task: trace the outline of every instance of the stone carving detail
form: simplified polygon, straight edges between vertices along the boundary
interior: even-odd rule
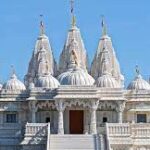
[[[29,102],[29,107],[31,114],[31,121],[32,123],[36,123],[36,113],[38,108],[37,105],[37,101],[35,100]]]
[[[117,104],[116,110],[118,114],[118,123],[122,123],[123,121],[123,112],[125,108],[125,102],[124,101],[122,102],[123,101],[120,101],[116,102]]]
[[[66,103],[62,100],[56,100],[55,102],[56,108],[57,110],[63,112],[64,111],[66,107]]]
[[[21,109],[21,106],[19,102],[19,104],[17,103],[13,103],[10,102],[6,103],[1,103],[0,105],[0,109],[4,111],[17,111]]]
[[[116,111],[119,112],[123,112],[125,108],[125,102],[123,101],[124,102],[119,101],[115,103],[117,104]]]
[[[78,99],[75,100],[67,101],[65,101],[66,108],[67,107],[71,107],[73,105],[83,106],[84,108],[88,107],[89,109],[91,107],[89,102],[87,101],[82,100]]]
[[[36,112],[38,108],[37,105],[37,101],[35,100],[31,101],[29,103],[29,108],[31,111],[35,111]]]
[[[99,102],[99,104],[98,108],[101,110],[115,110],[117,106],[115,102],[111,102],[105,101],[107,102],[102,101],[104,102]]]
[[[55,109],[56,107],[55,103],[54,102],[46,101],[45,102],[41,102],[40,104],[40,101],[37,105],[37,108],[42,109],[48,108],[48,109],[52,108],[50,109]]]

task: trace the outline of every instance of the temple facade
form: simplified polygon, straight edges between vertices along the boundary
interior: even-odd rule
[[[124,77],[121,72],[120,66],[110,37],[107,32],[107,28],[104,19],[102,21],[102,33],[91,67],[88,66],[88,57],[80,31],[76,24],[75,18],[73,15],[71,27],[68,32],[67,38],[60,56],[59,63],[57,64],[54,58],[50,42],[46,35],[43,20],[40,24],[40,34],[37,39],[28,68],[27,73],[24,78],[24,82],[20,81],[17,76],[14,70],[7,82],[0,86],[0,150],[80,150],[150,150],[150,84],[142,78],[138,68],[136,68],[136,73],[135,78],[131,82],[126,89],[124,83]]]

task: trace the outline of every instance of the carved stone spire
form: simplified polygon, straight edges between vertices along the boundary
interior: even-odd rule
[[[25,82],[26,86],[29,86],[30,83],[35,83],[38,77],[43,75],[44,74],[50,74],[55,75],[57,71],[57,67],[55,59],[54,60],[52,49],[48,38],[45,34],[44,24],[42,20],[40,23],[40,34],[38,38],[37,39],[33,53],[29,64],[27,75],[25,77]]]
[[[88,67],[87,59],[87,55],[85,47],[81,36],[80,30],[77,28],[75,18],[74,11],[73,2],[72,0],[71,10],[72,20],[72,24],[71,28],[68,33],[66,41],[64,45],[64,47],[60,56],[59,63],[59,71],[60,73],[65,72],[68,68],[69,63],[70,59],[70,54],[72,50],[73,39],[74,40],[76,41],[76,45],[78,45],[76,49],[73,50],[75,51],[78,58],[78,64],[82,69],[86,70]]]
[[[121,86],[123,87],[124,83],[124,78],[122,74],[121,75],[120,66],[116,56],[115,51],[112,44],[111,38],[108,36],[106,28],[106,22],[105,24],[104,19],[103,17],[102,24],[102,36],[99,42],[98,48],[94,57],[91,67],[91,75],[96,79],[100,76],[102,75],[102,67],[103,57],[103,53],[104,47],[107,47],[108,52],[109,56],[110,62],[111,73],[114,78],[119,82],[120,86]]]

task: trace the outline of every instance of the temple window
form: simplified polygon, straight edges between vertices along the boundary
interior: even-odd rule
[[[45,122],[48,123],[50,122],[50,117],[46,117],[46,118]]]
[[[106,123],[107,121],[107,117],[103,117],[103,123]]]
[[[7,114],[6,115],[6,123],[16,123],[17,121],[17,115],[14,113],[11,114],[11,113]]]
[[[146,114],[137,114],[137,123],[146,123],[147,121],[147,119]]]

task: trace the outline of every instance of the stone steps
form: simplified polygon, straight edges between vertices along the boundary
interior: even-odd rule
[[[100,142],[97,142],[101,140],[97,140],[96,136],[94,135],[50,135],[50,150],[100,150],[99,145]]]

